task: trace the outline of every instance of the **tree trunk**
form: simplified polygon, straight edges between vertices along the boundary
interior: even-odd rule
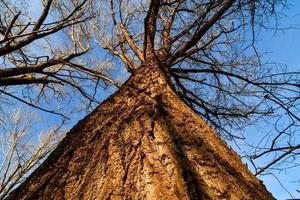
[[[155,66],[150,65],[141,68],[115,93],[90,114],[78,123],[67,135],[58,147],[34,173],[10,195],[9,199],[103,199],[168,199],[172,200],[181,199],[228,199],[245,200],[252,199],[261,200],[274,199],[261,182],[250,173],[237,154],[226,145],[213,130],[176,95],[163,72]]]

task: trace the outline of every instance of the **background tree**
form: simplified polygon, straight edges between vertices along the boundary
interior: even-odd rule
[[[252,0],[228,1],[203,1],[199,2],[183,0],[173,1],[110,1],[89,2],[85,4],[91,18],[90,23],[82,23],[80,27],[86,37],[78,46],[84,51],[87,44],[92,45],[95,55],[102,48],[109,52],[104,59],[119,70],[121,65],[133,74],[142,66],[148,65],[151,60],[158,61],[160,66],[166,71],[173,86],[184,101],[191,107],[226,139],[231,140],[244,139],[239,130],[258,121],[272,122],[277,121],[271,129],[276,129],[265,136],[267,140],[259,145],[253,147],[253,151],[244,155],[254,164],[256,174],[262,174],[275,167],[286,168],[286,164],[291,165],[297,165],[297,162],[281,162],[290,159],[295,159],[299,149],[299,145],[295,139],[298,125],[298,73],[285,71],[283,67],[265,63],[261,58],[255,47],[256,32],[263,28],[268,28],[265,22],[280,14],[276,11],[280,6],[285,5],[285,1],[256,1]],[[70,5],[79,5],[85,1],[77,3],[73,1],[64,2],[60,1],[54,4],[62,17],[67,18]],[[269,155],[275,156],[266,166],[256,166],[253,160]],[[93,100],[94,95],[84,95],[91,90],[81,90],[87,87],[82,86],[76,87],[88,100]],[[74,37],[79,32],[73,32]],[[60,85],[55,78],[55,83]],[[73,67],[78,65],[72,63]],[[276,28],[277,23],[272,27]],[[91,79],[98,83],[96,79]]]
[[[11,190],[25,179],[27,175],[37,167],[56,146],[63,136],[62,131],[60,126],[49,128],[48,132],[44,132],[38,133],[34,130],[36,125],[33,124],[38,123],[38,121],[32,112],[26,112],[18,108],[5,118],[5,121],[1,122],[0,131],[1,129],[0,144],[1,148],[0,157],[0,199],[4,199]]]

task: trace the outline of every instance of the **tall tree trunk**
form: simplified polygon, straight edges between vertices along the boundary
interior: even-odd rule
[[[178,97],[169,83],[167,78],[161,70],[153,65],[141,68],[114,94],[100,105],[97,109],[78,123],[67,135],[58,147],[36,171],[19,187],[10,195],[9,199],[140,199],[168,199],[172,200],[181,199],[233,199],[240,200],[257,199],[261,200],[274,199],[261,182],[252,175],[241,161],[238,155],[226,145],[213,130]]]

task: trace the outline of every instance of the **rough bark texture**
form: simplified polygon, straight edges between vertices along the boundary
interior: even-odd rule
[[[184,199],[227,199],[246,200],[250,199],[261,200],[274,199],[261,182],[251,174],[235,152],[229,148],[209,126],[185,104],[178,97],[171,87],[163,73],[158,69],[150,66],[142,68],[125,83],[121,89],[104,102],[93,112],[75,126],[67,135],[58,147],[40,167],[18,188],[10,195],[9,199],[127,199],[147,199],[151,200],[160,199],[169,200]]]

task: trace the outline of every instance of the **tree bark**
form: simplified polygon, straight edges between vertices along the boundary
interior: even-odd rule
[[[181,199],[228,199],[239,200],[258,199],[263,200],[274,199],[262,183],[255,176],[251,174],[238,155],[226,145],[212,129],[178,97],[168,80],[167,76],[157,66],[149,64],[149,66],[141,67],[118,91],[105,101],[94,111],[78,123],[67,135],[57,148],[33,174],[10,195],[8,199],[127,199],[168,199],[172,200]]]

